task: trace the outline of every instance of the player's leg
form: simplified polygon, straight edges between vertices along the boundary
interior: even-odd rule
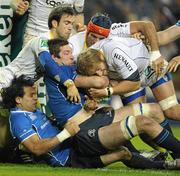
[[[121,147],[121,149],[110,152],[107,154],[100,156],[102,163],[106,166],[113,163],[118,161],[122,161],[125,165],[131,168],[142,169],[164,169],[168,167],[165,167],[165,161],[154,161],[150,159],[148,159],[144,157],[137,153],[132,153],[125,148],[126,147]],[[174,166],[176,169],[177,167],[176,165],[176,167]]]
[[[180,157],[180,142],[175,138],[166,130],[161,127],[157,122],[152,119],[148,118],[144,116],[135,116],[137,117],[131,116],[129,116],[120,122],[117,122],[112,124],[108,126],[105,126],[99,129],[98,133],[99,139],[102,145],[106,148],[110,150],[114,150],[118,148],[118,146],[122,145],[125,140],[128,140],[139,134],[144,133],[148,135],[156,144],[169,150],[177,154],[177,157]]]
[[[135,116],[140,115],[144,115],[150,117],[154,119],[159,123],[164,122],[164,116],[159,105],[154,103],[148,104],[144,104],[138,103],[140,104],[133,104],[126,106],[123,107],[116,111],[115,116],[113,122],[116,122],[121,120],[128,116],[134,115]],[[164,152],[164,150],[160,150],[159,147],[157,147],[147,135],[143,134],[140,135],[140,136],[143,141],[148,144],[152,147],[161,151],[162,152]],[[127,141],[126,144],[123,144],[132,152],[139,152],[135,147],[130,141]],[[166,126],[168,126],[167,124]]]
[[[116,111],[116,113],[113,122],[116,122],[123,119],[125,117],[132,115],[136,116],[139,115],[143,115],[149,117],[153,119],[157,122],[164,128],[170,131],[171,133],[171,129],[168,122],[165,118],[160,106],[156,103],[139,103],[137,104],[133,104],[126,106],[123,107]]]
[[[176,120],[180,120],[180,104],[178,102],[176,97],[174,88],[173,83],[169,76],[170,75],[166,75],[162,78],[152,86],[151,87],[153,94],[157,101],[160,105],[164,113],[167,118]]]

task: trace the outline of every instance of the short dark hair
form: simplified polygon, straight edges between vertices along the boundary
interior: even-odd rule
[[[54,8],[49,15],[48,20],[48,26],[50,30],[52,27],[52,21],[54,20],[58,22],[58,24],[60,20],[63,15],[66,14],[73,16],[75,15],[75,10],[74,12],[73,8],[68,6],[69,7],[59,7],[61,6]]]
[[[24,76],[26,75],[21,75],[20,77],[16,78],[13,79],[10,86],[6,88],[3,88],[1,93],[3,101],[3,106],[9,109],[12,108],[16,107],[16,97],[23,97],[24,95],[24,87],[32,87],[34,84],[34,80],[32,78],[28,77]]]
[[[93,16],[92,16],[90,21],[94,24],[98,26],[102,27],[106,29],[110,29],[110,28],[112,24],[112,22],[110,18],[107,14],[101,13],[97,13]]]
[[[67,45],[69,44],[67,40],[57,38],[55,39],[48,40],[49,51],[51,55],[54,55],[55,57],[59,57],[60,50],[58,49],[62,46]]]

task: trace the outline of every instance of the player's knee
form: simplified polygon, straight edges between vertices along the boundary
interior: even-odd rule
[[[177,95],[173,95],[171,96],[170,96],[167,98],[160,101],[159,100],[159,104],[162,110],[165,111],[174,107],[178,104],[178,102],[176,96]]]
[[[148,129],[153,128],[155,124],[156,124],[158,123],[154,121],[156,120],[147,117],[145,116],[137,116],[136,119],[136,125],[139,132],[140,133],[145,133]]]
[[[122,132],[124,137],[126,137],[124,138],[128,140],[130,139],[139,134],[138,133],[138,132],[136,124],[136,117],[134,116],[129,116],[127,117],[121,121],[120,125],[121,129]]]
[[[164,120],[164,117],[160,106],[158,105],[160,104],[154,103],[149,104],[145,103],[141,103],[137,104],[134,104],[133,107],[134,115],[136,116],[140,115],[144,115],[144,116],[152,118],[158,122],[160,123],[161,122]]]
[[[168,109],[164,111],[164,114],[167,118],[175,120],[180,120],[180,114],[179,116],[180,109],[180,105],[179,104],[174,106],[170,108],[168,108]]]

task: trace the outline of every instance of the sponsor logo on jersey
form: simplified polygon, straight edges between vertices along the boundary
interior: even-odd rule
[[[43,38],[40,42],[40,47],[42,47],[45,48],[43,47],[47,48],[48,46],[48,40],[43,40]]]
[[[111,29],[114,30],[117,28],[120,28],[125,27],[123,28],[127,27],[127,24],[114,24]]]
[[[88,130],[88,134],[90,137],[94,137],[95,135],[96,130],[94,129],[90,129]]]
[[[58,2],[54,0],[46,0],[46,4],[51,6],[54,7],[61,6],[59,5],[65,4],[65,1],[62,1]]]
[[[42,126],[41,124],[41,129],[44,129],[49,123],[49,121],[46,121]]]
[[[127,60],[127,59],[123,57],[124,56],[117,54],[119,53],[114,53],[114,56],[113,57],[117,59],[122,61],[125,65],[128,70],[131,71],[133,70],[132,66],[130,64]]]

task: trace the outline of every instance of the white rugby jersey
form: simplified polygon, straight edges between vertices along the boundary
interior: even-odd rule
[[[74,60],[76,61],[77,60],[77,56],[78,56],[80,52],[87,48],[86,43],[86,35],[87,31],[85,31],[77,33],[69,38],[69,40],[68,40],[72,47],[73,51]],[[108,38],[119,37],[125,37],[130,36],[130,23],[114,23],[111,25],[110,32]]]
[[[69,42],[71,47],[72,47],[72,51],[74,58],[75,62],[77,60],[77,56],[78,56],[80,52],[87,48],[86,45],[86,32],[88,31],[85,31],[77,33],[69,38],[68,41]]]
[[[48,17],[53,8],[54,8],[58,6],[65,5],[75,6],[75,9],[80,11],[83,10],[84,4],[84,0],[32,0],[30,6],[29,11],[29,15],[28,20],[26,26],[26,33],[29,34],[36,36],[39,36],[40,34],[48,31]]]
[[[43,38],[40,38],[36,37],[29,41],[27,45],[23,48],[16,58],[8,65],[0,69],[0,89],[4,87],[8,87],[12,80],[15,76],[18,77],[23,74],[33,78],[41,67],[38,59],[38,54],[43,51],[47,51],[48,49],[47,43],[47,39]]]
[[[128,79],[134,72],[138,70],[140,74],[140,76],[142,75],[145,69],[149,64],[149,54],[147,49],[143,43],[142,41],[132,38],[112,37],[114,38],[110,38],[104,39],[98,42],[91,47],[92,48],[101,50],[104,54],[108,66],[108,70],[110,71],[109,75],[111,79],[121,80],[122,79]]]

